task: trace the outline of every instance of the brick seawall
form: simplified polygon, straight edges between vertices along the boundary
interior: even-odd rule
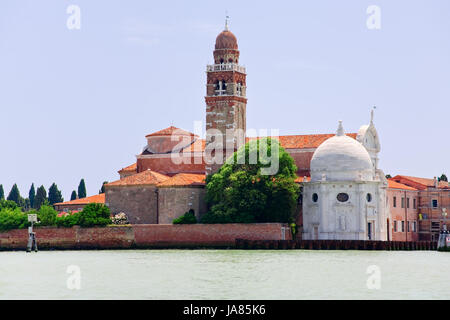
[[[291,240],[291,235],[287,225],[276,223],[264,223],[260,224],[204,224],[182,225],[144,225],[116,226],[100,228],[83,228],[76,226],[71,228],[39,227],[34,229],[39,250],[106,249],[158,248],[190,248],[203,247],[218,248],[235,247],[236,239],[263,240]],[[21,229],[0,233],[0,250],[25,250],[27,245],[28,233],[27,229]]]

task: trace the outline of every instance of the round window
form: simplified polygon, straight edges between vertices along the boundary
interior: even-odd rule
[[[340,202],[344,202],[348,201],[349,197],[350,196],[346,193],[339,193],[337,196],[337,200]]]
[[[317,202],[318,201],[318,197],[317,193],[314,193],[312,196],[312,198],[313,202]]]
[[[369,192],[366,197],[367,201],[367,202],[371,202],[372,200],[372,196]]]

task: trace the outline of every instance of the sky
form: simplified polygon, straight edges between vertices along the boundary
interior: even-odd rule
[[[381,141],[380,166],[385,173],[410,175],[431,178],[450,171],[449,117],[450,113],[450,1],[379,0],[257,1],[206,1],[22,0],[0,0],[0,182],[7,193],[15,182],[25,198],[31,185],[48,187],[55,181],[67,201],[82,177],[86,182],[88,195],[97,194],[103,181],[118,180],[117,171],[135,162],[136,156],[146,144],[145,135],[172,125],[190,131],[194,131],[194,121],[205,121],[206,65],[212,63],[215,38],[223,30],[226,11],[230,17],[229,28],[237,36],[240,52],[240,63],[247,68],[247,129],[280,129],[280,135],[330,133],[336,132],[338,121],[342,119],[346,132],[356,132],[360,126],[369,122],[371,106],[376,106],[374,122]],[[74,12],[66,9],[75,4],[80,10],[80,29],[69,29],[67,23]],[[379,28],[369,29],[367,22],[373,21],[373,11],[366,12],[372,4],[379,8]]]

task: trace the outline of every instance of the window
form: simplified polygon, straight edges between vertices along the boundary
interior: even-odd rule
[[[405,230],[405,221],[401,221],[401,232],[404,232]]]
[[[432,206],[433,208],[437,208],[438,206],[438,200],[434,199],[432,201]]]
[[[371,202],[372,200],[372,196],[369,192],[366,196],[367,202]]]
[[[397,203],[396,202],[396,198],[394,195],[393,200],[393,207],[396,207]]]
[[[407,198],[407,208],[410,208],[410,198]]]
[[[317,193],[314,193],[312,196],[312,198],[313,202],[317,202],[318,201],[318,197]]]
[[[405,199],[403,196],[401,199],[401,208],[404,208],[405,206]]]
[[[407,232],[410,232],[410,226],[411,222],[409,221],[407,221]]]
[[[417,229],[416,221],[413,221],[412,223],[413,229],[412,227],[413,231],[413,232],[417,232],[417,231],[416,227]]]
[[[397,221],[394,221],[394,232],[397,232],[398,231],[397,226]]]
[[[346,193],[339,193],[337,196],[337,200],[340,202],[347,202],[349,198],[349,195]]]
[[[413,208],[416,209],[417,207],[416,199],[414,197],[413,202]]]

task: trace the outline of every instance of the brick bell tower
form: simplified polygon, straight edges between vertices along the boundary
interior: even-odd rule
[[[228,21],[226,21],[224,31],[219,34],[216,39],[214,54],[214,65],[207,65],[207,90],[205,99],[206,103],[206,130],[205,169],[207,175],[217,172],[228,157],[242,145],[245,143],[246,120],[246,72],[244,67],[239,65],[239,51],[236,37],[228,28]],[[221,132],[222,140],[217,134]],[[222,150],[222,154],[219,153],[218,150]]]

